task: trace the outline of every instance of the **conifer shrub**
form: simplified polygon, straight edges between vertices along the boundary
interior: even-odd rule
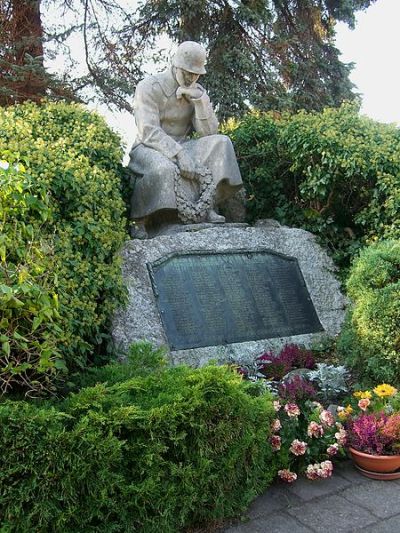
[[[400,240],[389,240],[374,244],[364,249],[352,266],[347,284],[347,289],[352,302],[339,342],[338,347],[344,362],[355,370],[360,378],[372,383],[381,382],[392,383],[400,385]]]
[[[99,366],[93,366],[85,369],[70,376],[69,385],[74,390],[96,385],[98,383],[106,383],[110,385],[122,382],[134,377],[140,377],[159,370],[167,366],[168,363],[166,355],[168,350],[164,347],[155,348],[149,341],[138,341],[130,346],[125,355],[124,361],[119,364],[112,362]]]
[[[18,387],[34,394],[50,386],[61,370],[83,368],[96,352],[104,352],[107,342],[109,321],[115,308],[125,299],[117,253],[123,243],[125,232],[124,204],[121,198],[120,183],[122,170],[120,140],[106,125],[103,119],[78,105],[59,103],[46,103],[40,106],[28,103],[0,109],[0,158],[2,162],[0,196],[1,225],[0,258],[0,317],[0,380],[3,391]],[[20,243],[17,249],[12,245],[16,234]],[[17,168],[23,168],[24,172],[17,173]],[[11,293],[18,301],[10,300]]]
[[[42,401],[38,404],[24,401],[3,401],[0,406],[0,514],[5,531],[23,533],[33,531],[71,532],[82,531],[111,532],[141,531],[145,533],[158,531],[179,532],[186,528],[238,515],[256,495],[264,490],[275,476],[277,469],[269,442],[271,422],[275,416],[270,393],[258,394],[256,385],[245,382],[229,368],[209,366],[201,369],[182,367],[156,371],[146,377],[133,378],[110,385],[103,383],[88,387],[60,402]]]

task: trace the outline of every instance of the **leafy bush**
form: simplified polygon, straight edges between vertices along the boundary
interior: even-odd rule
[[[338,349],[345,363],[356,371],[362,379],[373,382],[379,381],[400,384],[400,241],[384,241],[364,249],[352,267],[347,285],[349,295],[352,300],[352,307],[349,311],[345,325],[339,340]]]
[[[52,244],[41,236],[51,216],[48,194],[43,188],[36,188],[36,195],[32,194],[33,187],[30,179],[22,165],[1,161],[0,166],[0,345],[0,384],[3,392],[17,384],[35,382],[34,389],[44,389],[51,388],[51,378],[57,369],[63,368],[63,362],[57,346],[57,325],[60,321],[57,296],[54,292],[55,283],[53,270],[54,258]]]
[[[291,185],[285,181],[287,162],[282,157],[278,148],[281,128],[283,124],[279,114],[255,112],[244,116],[240,121],[232,119],[222,126],[222,131],[231,138],[235,146],[236,154],[245,186],[248,199],[247,204],[248,215],[251,221],[272,216],[276,216],[275,209],[284,206],[287,202],[286,198],[287,194],[286,188]]]
[[[17,383],[26,390],[37,391],[44,387],[41,375],[52,376],[65,365],[70,369],[85,367],[90,354],[104,351],[107,339],[107,329],[111,315],[124,296],[117,253],[124,239],[124,206],[120,195],[121,152],[119,139],[106,125],[103,119],[79,106],[60,103],[50,103],[39,106],[31,103],[0,109],[0,160],[4,160],[1,175],[0,201],[2,232],[0,247],[2,297],[0,301],[1,317],[7,319],[0,325],[2,368],[0,379],[4,391]],[[15,165],[22,163],[27,171],[22,175],[16,173]],[[10,299],[11,292],[22,304]],[[14,249],[13,238],[17,238],[18,248]],[[12,312],[10,301],[14,301]]]
[[[3,401],[0,406],[0,514],[5,531],[21,533],[31,531],[73,532],[180,531],[187,527],[236,515],[271,482],[277,470],[269,441],[274,412],[270,395],[253,396],[248,392],[253,387],[227,368],[212,366],[197,370],[181,367],[171,369],[143,378],[135,378],[110,386],[102,384],[87,388],[57,404]]]
[[[360,115],[354,105],[346,104],[338,108],[311,113],[303,112],[293,115],[264,114],[254,113],[237,122],[231,122],[225,125],[225,132],[231,136],[237,152],[239,163],[249,198],[248,207],[250,219],[273,217],[285,224],[302,227],[317,234],[323,244],[329,248],[340,265],[348,265],[349,259],[364,242],[384,238],[398,238],[400,234],[400,131],[393,126],[381,124]]]

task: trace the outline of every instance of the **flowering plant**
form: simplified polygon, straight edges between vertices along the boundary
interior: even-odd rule
[[[298,375],[294,375],[291,379],[287,381],[281,382],[278,388],[279,395],[282,400],[290,401],[294,402],[299,401],[303,401],[307,399],[316,399],[317,395],[317,392],[313,385],[309,381]]]
[[[256,360],[259,372],[269,379],[278,380],[282,379],[287,373],[296,368],[304,368],[311,369],[315,367],[315,361],[311,352],[294,344],[290,344],[284,346],[278,355],[276,355],[272,352],[267,352],[258,357]]]
[[[282,404],[280,400],[276,400],[273,405],[277,413],[277,417],[272,424],[273,434],[271,438],[272,449],[278,454],[279,463],[282,467],[277,474],[283,480],[290,483],[297,479],[298,474],[303,474],[310,480],[331,477],[333,469],[332,461],[335,456],[343,454],[343,447],[345,443],[346,433],[341,423],[336,421],[331,412],[325,409],[317,402],[308,400],[296,403],[289,401]]]
[[[347,406],[338,408],[338,415],[345,423],[348,435],[348,444],[357,450],[371,455],[395,455],[400,454],[400,396],[396,388],[387,384],[377,385],[373,390],[358,390],[353,393],[353,398]]]

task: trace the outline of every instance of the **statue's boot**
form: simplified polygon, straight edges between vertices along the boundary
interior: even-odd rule
[[[141,239],[143,240],[148,238],[148,234],[146,230],[145,225],[144,219],[136,219],[130,228],[130,235],[132,239]]]
[[[225,221],[225,217],[216,213],[213,209],[212,209],[208,211],[207,216],[207,222],[214,223],[224,223]]]

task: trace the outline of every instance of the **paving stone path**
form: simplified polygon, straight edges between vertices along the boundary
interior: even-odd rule
[[[241,522],[224,529],[224,533],[307,533],[311,532],[336,533],[362,532],[371,533],[400,533],[400,480],[390,481],[376,481],[362,476],[353,466],[351,462],[346,461],[336,466],[331,479],[312,482],[303,478],[299,479],[292,485],[274,484],[261,496],[254,501],[248,512],[247,520]]]

